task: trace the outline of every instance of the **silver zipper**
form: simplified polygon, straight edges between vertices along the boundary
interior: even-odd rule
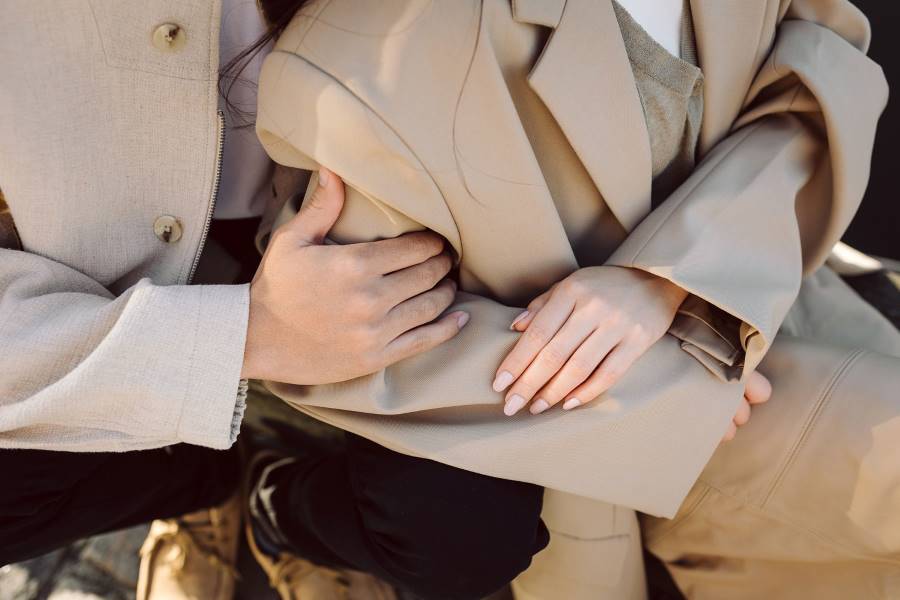
[[[217,110],[218,126],[218,132],[214,178],[212,188],[211,197],[209,202],[204,226],[197,251],[188,277],[187,283],[191,282],[196,272],[205,243],[210,229],[218,194],[222,170],[222,161],[224,148],[225,134],[225,119],[223,110]]]

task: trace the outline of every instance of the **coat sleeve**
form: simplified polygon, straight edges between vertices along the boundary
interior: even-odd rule
[[[399,362],[376,373],[337,384],[306,386],[267,382],[267,387],[294,408],[395,450],[492,476],[528,482],[639,509],[654,514],[671,516],[697,477],[731,419],[743,392],[739,384],[723,383],[686,354],[671,335],[659,341],[600,402],[587,405],[576,418],[560,410],[539,419],[524,414],[510,419],[499,410],[504,397],[490,389],[495,368],[519,336],[508,327],[521,308],[506,306],[488,298],[460,292],[452,309],[469,311],[471,320],[458,336],[430,351]],[[394,236],[424,227],[440,233],[459,252],[460,235],[441,193],[413,151],[387,122],[343,84],[302,56],[278,50],[267,57],[260,76],[257,134],[273,160],[288,167],[315,170],[321,163],[341,176],[348,187],[344,210],[331,234],[337,241],[347,243]]]
[[[294,168],[316,170],[321,163],[341,176],[346,184],[344,209],[328,236],[333,242],[352,243],[391,238],[413,231],[429,229],[441,234],[460,255],[459,233],[439,190],[415,155],[376,114],[341,85],[303,59],[287,52],[272,52],[265,61],[260,79],[257,133],[266,151],[276,162]],[[303,404],[384,414],[396,414],[457,405],[500,404],[503,398],[490,388],[494,369],[519,336],[508,327],[522,308],[507,306],[486,297],[461,292],[451,310],[467,310],[473,318],[458,336],[426,354],[407,359],[376,374],[340,384],[317,386],[290,386],[277,384],[281,394],[302,399]],[[276,228],[300,209],[297,204],[286,206],[273,224]],[[314,174],[308,183],[307,196],[315,189],[318,180]],[[458,383],[465,380],[465,394]]]
[[[748,372],[758,366],[799,291],[802,277],[821,265],[850,222],[866,189],[877,121],[887,102],[887,87],[882,70],[866,56],[870,31],[865,17],[846,0],[794,0],[781,5],[781,21],[770,53],[751,86],[742,111],[729,135],[712,148],[691,177],[636,228],[610,259],[610,264],[639,268],[674,281],[694,296],[676,321],[676,327],[705,337],[714,354],[695,352],[712,370]]]
[[[245,402],[239,390],[249,296],[245,286],[160,286],[143,279],[117,297],[93,279],[61,263],[27,251],[0,249],[0,447],[90,452],[148,449],[183,442],[215,448],[227,448],[235,441]]]

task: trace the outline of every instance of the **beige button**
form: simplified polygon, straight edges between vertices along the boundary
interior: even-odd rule
[[[168,215],[162,215],[156,219],[153,226],[155,235],[162,241],[166,243],[175,243],[182,237],[183,229],[181,222],[176,217]]]
[[[165,51],[175,51],[179,50],[185,45],[186,39],[186,34],[183,28],[176,24],[170,23],[165,23],[158,26],[153,34],[153,44],[157,49]]]

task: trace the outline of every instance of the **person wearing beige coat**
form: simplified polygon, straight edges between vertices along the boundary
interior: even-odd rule
[[[639,542],[633,510],[642,511],[646,545],[665,561],[682,590],[691,598],[895,597],[900,591],[897,424],[900,416],[900,334],[822,264],[855,212],[865,189],[875,128],[888,94],[881,69],[865,56],[870,33],[864,16],[845,0],[755,0],[741,3],[690,0],[704,90],[695,169],[665,198],[652,198],[653,160],[647,116],[612,1],[398,1],[367,4],[335,0],[311,3],[296,15],[263,65],[256,131],[273,160],[291,168],[333,170],[349,184],[345,210],[331,234],[337,242],[359,242],[426,228],[441,234],[455,250],[461,291],[456,307],[473,315],[462,335],[437,349],[360,379],[320,387],[268,383],[269,389],[299,410],[396,450],[469,470],[546,486],[544,515],[552,542],[514,585],[520,597],[641,597]],[[690,294],[667,335],[649,349],[608,392],[576,411],[507,417],[490,381],[518,335],[509,325],[527,303],[573,272],[596,264],[638,269],[669,280]],[[742,378],[757,368],[772,381],[774,393],[734,443],[716,449],[742,395]]]

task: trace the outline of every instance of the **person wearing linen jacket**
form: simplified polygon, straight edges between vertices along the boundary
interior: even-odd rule
[[[644,116],[611,3],[586,0],[397,1],[370,5],[338,0],[311,3],[298,14],[267,58],[261,75],[257,133],[273,160],[291,168],[329,167],[349,184],[345,211],[331,235],[340,242],[376,239],[418,229],[435,230],[450,242],[458,260],[461,292],[456,307],[471,312],[472,321],[459,337],[436,350],[351,382],[313,387],[268,383],[270,390],[300,410],[394,449],[483,473],[547,486],[544,518],[555,537],[516,584],[517,594],[528,598],[566,589],[566,597],[639,594],[639,547],[632,508],[643,511],[646,542],[667,564],[684,591],[697,598],[755,597],[796,584],[812,597],[860,597],[859,591],[896,585],[900,506],[891,490],[900,478],[895,435],[900,414],[900,335],[822,264],[853,216],[866,186],[874,132],[888,94],[881,69],[864,55],[871,35],[865,17],[846,0],[690,1],[704,83],[704,110],[695,172],[652,211],[650,152]],[[574,412],[506,418],[489,383],[516,335],[508,326],[523,305],[578,268],[594,264],[638,268],[668,279],[691,294],[672,327],[602,398]],[[773,381],[774,395],[734,443],[714,451],[742,393],[740,378],[757,368]],[[587,243],[577,248],[561,206],[577,206]]]

